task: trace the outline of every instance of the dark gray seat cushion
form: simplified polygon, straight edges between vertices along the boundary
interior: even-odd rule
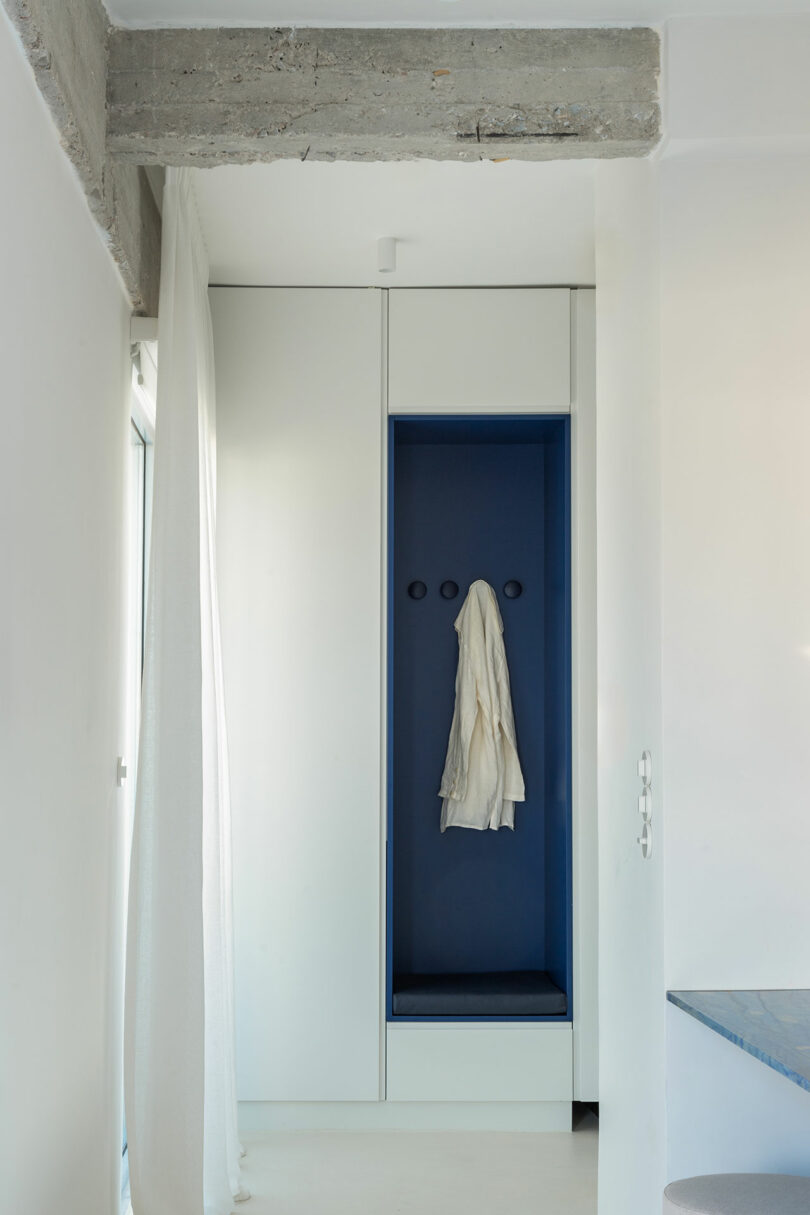
[[[543,971],[513,971],[471,974],[395,975],[393,989],[393,1016],[565,1016],[567,1012],[567,997]]]

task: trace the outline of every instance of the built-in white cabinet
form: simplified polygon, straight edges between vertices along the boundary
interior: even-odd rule
[[[389,292],[389,411],[394,414],[419,413],[564,413],[570,411],[570,368],[571,292],[566,288],[434,289],[397,289]]]
[[[233,816],[238,1088],[240,1099],[286,1101],[377,1100],[380,1094],[380,774],[382,421],[381,408],[381,293],[357,290],[227,290],[211,290],[218,394],[218,545],[227,721],[229,730]]]
[[[503,1023],[453,1024],[389,1024],[387,1039],[387,1099],[395,1101],[481,1101],[566,1102],[572,1101],[572,1039],[570,1023],[537,1024]]]
[[[217,376],[218,552],[233,814],[238,1089],[240,1100],[255,1102],[558,1102],[595,1098],[596,812],[589,782],[591,652],[581,638],[590,628],[592,579],[579,576],[578,561],[591,562],[593,383],[592,293],[556,289],[415,290],[214,288],[211,295]],[[573,990],[568,1019],[551,1022],[386,1022],[386,909],[388,561],[388,414],[571,414],[573,647]]]

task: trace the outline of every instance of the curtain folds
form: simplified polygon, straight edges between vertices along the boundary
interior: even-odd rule
[[[164,192],[159,331],[159,354],[149,597],[146,623],[141,731],[129,903],[125,1049],[126,1105],[133,1215],[228,1215],[241,1193],[234,1079],[232,917],[229,793],[215,558],[215,406],[212,334],[207,294],[208,267],[189,170],[169,168]]]

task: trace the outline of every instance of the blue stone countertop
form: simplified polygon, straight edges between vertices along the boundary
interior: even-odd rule
[[[790,989],[781,990],[671,991],[666,994],[670,1002],[804,1089],[810,1091],[810,989]]]

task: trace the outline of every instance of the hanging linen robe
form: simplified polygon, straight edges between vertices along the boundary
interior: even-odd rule
[[[455,623],[460,648],[455,688],[456,697],[444,771],[439,793],[443,800],[440,826],[443,833],[449,825],[481,830],[508,827],[514,830],[514,802],[525,800],[524,782],[517,751],[508,669],[503,639],[503,625],[494,590],[484,580],[473,582]]]

